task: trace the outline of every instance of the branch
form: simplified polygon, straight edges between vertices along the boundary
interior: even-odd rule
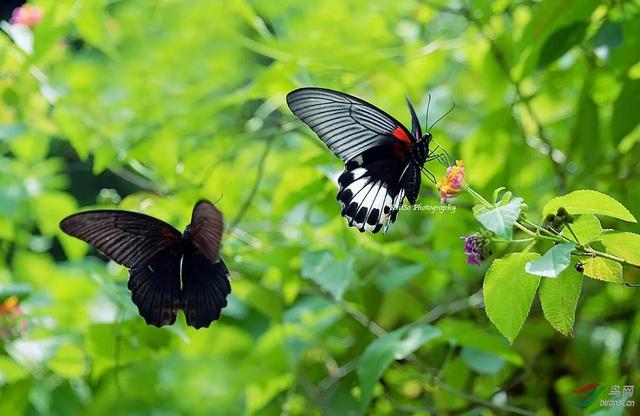
[[[168,192],[155,184],[151,181],[137,174],[119,166],[114,166],[107,169],[115,175],[128,182],[135,185],[140,188],[149,191],[158,195],[164,195]]]
[[[258,162],[256,177],[249,194],[234,219],[230,223],[228,229],[230,230],[235,228],[242,219],[246,213],[257,193],[264,174],[264,167],[267,157],[270,152],[274,135],[269,135],[266,141],[264,149]]]

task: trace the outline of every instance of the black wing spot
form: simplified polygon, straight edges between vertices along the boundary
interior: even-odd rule
[[[350,217],[355,217],[357,211],[358,205],[356,202],[352,202],[352,203],[348,205],[348,206],[345,210],[343,215]]]
[[[355,218],[355,221],[358,223],[363,223],[366,217],[368,211],[366,207],[361,207],[357,214]]]
[[[367,222],[370,225],[374,225],[378,222],[379,216],[379,209],[375,208],[374,208],[369,215]]]

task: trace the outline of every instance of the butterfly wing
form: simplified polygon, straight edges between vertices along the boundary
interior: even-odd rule
[[[175,322],[180,304],[180,261],[183,253],[176,247],[171,247],[158,253],[145,265],[131,270],[128,286],[132,294],[132,299],[138,308],[140,314],[145,320],[147,324],[157,326],[170,325]]]
[[[219,253],[220,245],[223,229],[223,217],[221,212],[211,203],[205,200],[201,200],[194,206],[190,228],[190,235],[196,250],[203,254],[215,263],[219,258]]]
[[[78,213],[67,217],[61,221],[60,228],[66,233],[88,243],[114,261],[131,269],[140,267],[147,264],[157,253],[179,243],[181,238],[181,233],[168,224],[162,221],[144,214],[126,211],[108,210],[98,210]]]
[[[367,151],[347,163],[344,172],[339,176],[338,183],[340,188],[337,197],[342,207],[341,213],[348,221],[349,226],[354,226],[362,232],[369,231],[376,233],[385,225],[385,232],[388,224],[394,222],[401,203],[404,197],[403,187],[400,179],[407,166],[392,155],[391,149],[382,146]]]
[[[219,319],[222,310],[227,304],[227,297],[231,291],[229,279],[229,272],[223,260],[219,259],[216,263],[211,262],[209,258],[195,251],[187,251],[184,256],[182,268],[182,279],[183,283],[181,295],[181,307],[185,313],[187,324],[195,328],[208,327],[215,320]]]
[[[340,188],[337,197],[342,206],[342,215],[347,219],[350,226],[357,227],[361,232],[366,231],[378,232],[382,227],[394,222],[404,195],[401,184],[401,178],[409,163],[411,150],[415,138],[399,121],[380,109],[356,97],[336,91],[318,88],[301,88],[288,94],[287,102],[292,112],[312,129],[334,154],[347,162],[345,171],[340,176],[338,181]],[[416,124],[417,120],[412,108],[412,122]],[[414,130],[419,132],[419,122],[417,129],[414,124]]]
[[[192,244],[187,244],[185,250],[182,266],[182,281],[181,306],[186,316],[187,324],[196,328],[207,327],[215,320],[219,319],[222,310],[227,304],[227,297],[231,291],[228,269],[219,255],[220,244],[223,228],[223,218],[221,212],[211,203],[203,200],[197,203],[194,208],[190,228],[190,239]]]
[[[287,94],[287,103],[292,112],[313,130],[334,154],[346,162],[368,150],[378,146],[392,144],[394,148],[394,153],[401,159],[406,159],[410,152],[411,144],[416,141],[412,134],[397,120],[382,110],[356,97],[340,92],[321,88],[309,87],[295,90]]]
[[[132,293],[132,299],[138,308],[140,314],[148,324],[157,326],[168,325],[175,322],[180,300],[180,260],[182,255],[181,234],[174,228],[161,220],[142,214],[125,211],[102,210],[78,213],[65,218],[60,224],[60,228],[66,233],[90,244],[110,258],[130,269],[130,275],[128,286]]]

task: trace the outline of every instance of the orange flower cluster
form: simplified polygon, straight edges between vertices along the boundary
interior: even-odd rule
[[[446,203],[448,198],[455,197],[464,187],[464,166],[463,161],[457,160],[455,166],[449,166],[447,169],[447,175],[438,182],[436,186],[440,193],[440,198],[442,204]]]
[[[15,295],[7,298],[0,305],[0,340],[9,340],[14,339],[22,335],[27,330],[27,324],[22,314],[22,310],[19,306],[19,300]]]

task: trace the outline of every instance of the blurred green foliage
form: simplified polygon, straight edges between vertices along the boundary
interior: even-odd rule
[[[342,169],[339,161],[285,108],[284,95],[300,85],[319,85],[361,96],[407,122],[406,93],[424,113],[430,92],[432,118],[443,114],[455,100],[456,108],[432,131],[437,140],[465,164],[468,182],[485,194],[502,185],[528,201],[530,216],[538,217],[546,201],[567,191],[588,188],[610,194],[636,214],[640,211],[638,164],[640,160],[640,5],[637,1],[549,0],[449,2],[426,1],[162,0],[40,0],[45,18],[33,28],[33,38],[4,21],[0,38],[0,303],[15,295],[27,326],[0,341],[0,414],[380,414],[452,412],[474,414],[554,414],[583,412],[571,404],[573,390],[593,381],[606,386],[600,394],[607,399],[610,384],[640,384],[640,310],[636,289],[584,279],[573,337],[561,336],[546,322],[538,302],[512,347],[491,325],[483,310],[479,291],[486,268],[466,265],[460,237],[478,229],[468,196],[460,196],[456,212],[403,211],[387,235],[360,234],[341,219],[332,179]],[[126,290],[126,271],[58,231],[59,219],[82,208],[113,207],[144,212],[184,228],[194,202],[202,196],[216,202],[232,226],[225,236],[223,254],[232,273],[233,292],[222,319],[207,330],[192,330],[181,317],[175,326],[159,329],[145,326]],[[438,204],[435,188],[425,183],[419,200],[424,204]],[[627,281],[640,281],[637,269],[624,270]],[[492,247],[497,257],[511,250],[508,245]],[[607,217],[601,225],[610,229],[619,223]],[[429,167],[440,177],[444,169],[436,164]],[[640,227],[624,225],[623,231],[638,232]],[[599,400],[586,411],[600,411]]]

